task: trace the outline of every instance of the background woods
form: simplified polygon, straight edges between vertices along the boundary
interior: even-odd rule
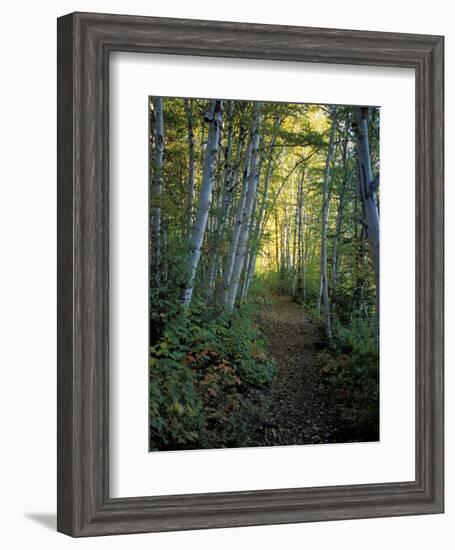
[[[150,97],[150,450],[377,439],[378,430],[379,198],[379,112],[377,108],[169,98]],[[290,338],[289,349],[280,349],[279,339]],[[302,387],[294,388],[297,375]]]

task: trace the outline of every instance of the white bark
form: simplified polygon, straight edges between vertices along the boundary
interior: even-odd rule
[[[225,111],[225,120],[228,119],[228,125],[223,167],[220,177],[221,184],[220,189],[221,194],[219,204],[216,210],[216,214],[215,226],[209,261],[207,297],[210,298],[215,288],[217,268],[219,261],[218,253],[225,227],[226,220],[228,216],[231,205],[232,194],[235,188],[232,182],[233,171],[232,167],[233,115],[234,110],[232,101],[230,101]]]
[[[271,139],[269,145],[269,153],[267,161],[267,165],[264,183],[259,210],[256,219],[255,227],[253,233],[253,245],[250,254],[247,270],[246,280],[242,296],[242,300],[247,296],[252,280],[258,254],[260,249],[260,245],[264,229],[264,220],[273,169],[274,167],[273,152],[279,128],[282,120],[281,116],[277,114],[275,116]]]
[[[192,298],[194,281],[200,257],[210,208],[211,198],[214,181],[214,174],[218,151],[219,143],[220,130],[222,118],[222,102],[217,100],[212,100],[209,108],[205,116],[205,120],[209,123],[209,127],[206,150],[204,161],[203,176],[199,200],[198,208],[190,239],[190,253],[187,266],[188,274],[188,282],[184,293],[183,300],[184,305],[190,305]]]
[[[330,312],[330,306],[328,288],[327,259],[327,232],[330,196],[329,182],[330,178],[330,169],[334,147],[334,141],[336,122],[335,115],[333,115],[325,166],[323,183],[322,206],[322,218],[321,241],[321,290],[323,306],[326,334],[329,341],[332,340],[332,334]]]
[[[154,117],[154,144],[155,148],[152,166],[152,173],[150,205],[150,235],[151,241],[150,274],[156,289],[159,289],[160,285],[161,251],[161,211],[160,200],[163,189],[163,171],[164,149],[164,130],[163,107],[163,101],[162,97],[157,97],[153,99]]]
[[[375,196],[378,183],[378,175],[375,179],[372,172],[368,133],[368,107],[356,107],[356,129],[358,146],[359,168],[359,190],[364,209],[367,236],[370,247],[375,279],[377,312],[379,315],[379,294],[380,254],[380,240],[379,215]]]
[[[332,260],[332,301],[336,295],[338,283],[338,245],[341,234],[341,228],[343,223],[344,203],[346,189],[348,182],[348,148],[347,150],[348,142],[348,138],[347,131],[345,131],[342,156],[343,162],[343,179],[339,196],[335,228],[335,237],[333,241]]]
[[[227,305],[229,301],[230,288],[236,253],[244,211],[248,188],[252,150],[252,137],[250,136],[247,148],[243,173],[243,184],[238,206],[230,243],[228,256],[223,276],[223,304]]]
[[[295,293],[300,298],[304,298],[305,276],[305,264],[304,260],[305,254],[305,220],[303,208],[303,188],[305,173],[304,169],[302,169],[302,174],[298,181],[297,198],[297,205],[296,212],[297,210],[296,223],[296,254],[295,287]]]
[[[191,227],[192,221],[193,202],[195,178],[195,148],[194,130],[193,119],[192,100],[184,99],[184,106],[187,117],[188,139],[189,158],[188,169],[188,226]]]
[[[251,167],[248,179],[248,189],[246,195],[244,214],[242,219],[233,269],[228,301],[228,308],[233,309],[235,303],[248,246],[248,239],[250,231],[253,205],[256,197],[256,193],[259,171],[259,132],[261,116],[261,103],[256,101],[255,106],[253,128],[252,144]]]

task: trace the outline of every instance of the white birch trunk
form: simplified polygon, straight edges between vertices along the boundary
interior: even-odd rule
[[[191,227],[192,223],[193,199],[194,195],[195,175],[195,152],[194,148],[195,144],[193,119],[192,100],[184,99],[184,106],[187,117],[188,141],[189,156],[188,169],[188,227]]]
[[[252,144],[251,167],[248,179],[248,188],[246,196],[244,212],[242,219],[233,269],[228,301],[228,307],[232,310],[235,303],[248,246],[248,240],[250,229],[253,205],[256,197],[256,193],[259,171],[259,135],[261,111],[261,103],[256,101],[255,106],[253,128]]]
[[[321,240],[321,291],[323,306],[326,335],[330,342],[332,339],[332,334],[330,312],[330,306],[328,288],[327,259],[327,231],[329,210],[330,192],[329,186],[330,174],[330,169],[334,147],[334,141],[336,122],[335,116],[333,115],[325,166],[323,186],[322,203],[322,217]]]
[[[336,295],[338,283],[338,269],[339,265],[338,244],[340,240],[342,224],[343,224],[343,218],[345,202],[345,195],[348,183],[349,177],[346,169],[345,169],[342,187],[339,198],[336,221],[335,237],[334,237],[332,257],[332,296],[335,297]]]
[[[198,208],[190,239],[190,253],[187,266],[188,274],[188,280],[186,288],[184,292],[183,301],[185,306],[190,305],[192,298],[194,281],[200,257],[210,208],[211,198],[214,181],[214,174],[218,151],[219,143],[220,130],[222,118],[222,101],[212,100],[209,108],[205,116],[205,120],[209,123],[209,129],[203,171],[203,176],[199,200]]]
[[[259,211],[256,220],[255,227],[253,233],[253,244],[248,265],[246,281],[242,295],[242,300],[247,296],[252,280],[257,258],[261,245],[260,245],[264,229],[265,229],[264,222],[266,208],[272,175],[274,166],[273,155],[273,150],[276,140],[279,128],[281,124],[282,120],[281,116],[277,114],[274,119],[274,123],[271,140],[268,146],[269,148],[269,152],[267,160],[267,165],[264,183],[264,188],[262,193]]]
[[[376,200],[376,192],[378,184],[378,175],[375,179],[372,172],[368,133],[368,107],[356,107],[356,129],[358,146],[359,168],[359,187],[360,195],[364,208],[367,237],[370,245],[371,254],[375,278],[377,315],[379,315],[380,255],[380,239],[379,216]]]
[[[301,177],[298,182],[297,197],[297,208],[296,225],[297,229],[296,236],[296,256],[295,292],[298,298],[303,298],[304,292],[304,231],[305,233],[303,210],[303,188],[305,173],[303,168]]]
[[[210,256],[208,272],[208,280],[207,297],[210,298],[215,288],[216,276],[219,257],[219,249],[224,231],[226,220],[230,210],[232,195],[234,188],[231,180],[233,172],[232,167],[232,152],[233,130],[233,123],[232,119],[233,113],[233,102],[230,101],[225,112],[225,121],[228,120],[228,125],[226,145],[224,153],[224,161],[220,176],[220,199],[217,207],[214,233]]]
[[[164,149],[164,129],[163,106],[163,101],[162,97],[157,97],[153,99],[154,115],[154,128],[155,152],[153,160],[153,168],[150,205],[151,259],[150,257],[151,278],[154,282],[154,287],[159,290],[161,279],[160,275],[161,263],[161,209],[160,200],[163,189],[163,171]]]
[[[228,256],[223,276],[223,304],[228,305],[229,300],[230,288],[236,253],[245,206],[248,188],[252,150],[252,139],[250,134],[244,166],[243,185],[240,197],[230,243]]]

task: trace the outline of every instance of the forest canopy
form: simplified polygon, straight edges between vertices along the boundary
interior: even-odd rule
[[[311,320],[320,331],[321,349],[317,361],[328,392],[355,395],[351,403],[340,404],[335,396],[333,406],[340,416],[334,440],[366,440],[377,438],[378,418],[379,221],[379,108],[368,107],[149,97],[150,294],[150,450],[162,450],[284,443],[265,442],[258,436],[260,423],[270,405],[270,387],[280,371],[267,332],[267,311],[273,310],[278,296],[287,296],[295,316]],[[345,427],[356,421],[348,436]]]

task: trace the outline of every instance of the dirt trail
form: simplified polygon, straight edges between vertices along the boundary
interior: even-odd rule
[[[255,429],[254,445],[295,445],[323,443],[333,441],[337,430],[333,413],[324,398],[324,391],[319,354],[325,348],[317,327],[306,316],[303,307],[294,302],[288,295],[273,295],[273,305],[263,310],[259,317],[259,323],[269,342],[271,354],[275,360],[277,372],[270,389],[269,398],[271,405],[265,417],[261,419]]]

